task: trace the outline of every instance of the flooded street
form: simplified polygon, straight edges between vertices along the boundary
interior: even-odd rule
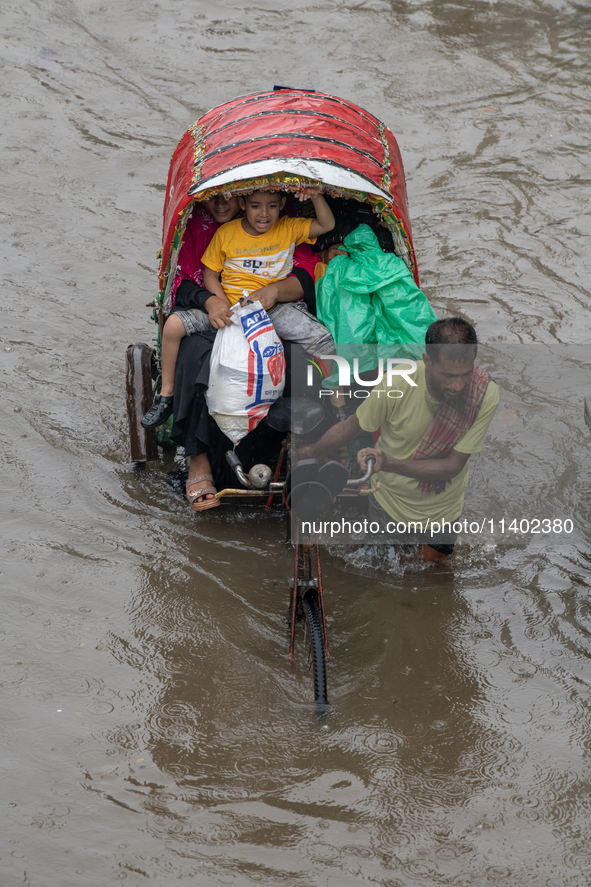
[[[583,422],[583,396],[591,396],[590,256],[591,6],[569,0],[369,0],[355,4],[323,0],[310,5],[264,0],[251,7],[208,2],[27,0],[2,9],[2,321],[0,339],[2,525],[0,655],[0,887],[105,887],[113,884],[359,887],[584,887],[591,881],[591,435]],[[171,453],[138,476],[129,461],[123,358],[128,344],[155,336],[146,303],[155,298],[165,185],[170,155],[184,132],[203,112],[237,95],[266,90],[276,83],[325,91],[358,103],[390,126],[402,150],[421,286],[440,316],[460,313],[474,323],[483,346],[481,360],[501,387],[501,405],[481,454],[472,458],[465,514],[471,520],[573,520],[572,532],[544,535],[516,532],[462,536],[453,557],[440,566],[406,563],[390,550],[328,548],[323,563],[330,631],[329,714],[317,719],[301,634],[294,667],[288,667],[286,619],[292,558],[282,517],[221,509],[196,516],[168,484],[167,472],[180,466]]]

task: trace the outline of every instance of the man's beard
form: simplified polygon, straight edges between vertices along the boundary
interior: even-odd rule
[[[429,394],[438,402],[438,409],[445,405],[449,405],[454,407],[460,415],[463,415],[466,409],[465,394],[468,386],[462,389],[457,395],[453,396],[446,392],[433,381],[432,376],[427,376],[428,390]]]

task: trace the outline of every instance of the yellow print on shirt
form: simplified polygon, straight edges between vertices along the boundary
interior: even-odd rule
[[[241,249],[236,247],[236,255],[260,254],[264,252],[270,252],[274,250],[279,250],[281,245],[279,244],[274,244],[272,245]]]

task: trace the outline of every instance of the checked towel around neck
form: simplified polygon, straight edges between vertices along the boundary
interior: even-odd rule
[[[445,403],[440,407],[430,427],[412,456],[412,460],[432,459],[446,456],[466,433],[474,422],[481,406],[490,380],[490,375],[476,366],[472,379],[463,392],[463,408],[460,412],[454,405]],[[442,493],[449,481],[442,480],[418,481],[418,487],[423,494]]]

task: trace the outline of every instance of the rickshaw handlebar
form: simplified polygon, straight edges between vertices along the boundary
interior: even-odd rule
[[[348,481],[346,485],[346,489],[355,489],[368,482],[372,475],[376,460],[375,455],[367,455],[367,466],[365,474],[360,478]]]
[[[241,491],[227,490],[221,492],[227,495],[239,493],[243,495],[250,493],[254,495],[260,495],[264,492],[279,492],[283,491],[284,483],[269,483],[264,490],[256,489],[245,472],[238,456],[232,451],[228,451],[226,454],[227,461],[235,473],[245,489]],[[354,491],[358,491],[361,486],[369,481],[372,475],[376,461],[376,457],[371,454],[367,456],[367,465],[366,470],[363,476],[359,478],[347,481],[345,488]]]

